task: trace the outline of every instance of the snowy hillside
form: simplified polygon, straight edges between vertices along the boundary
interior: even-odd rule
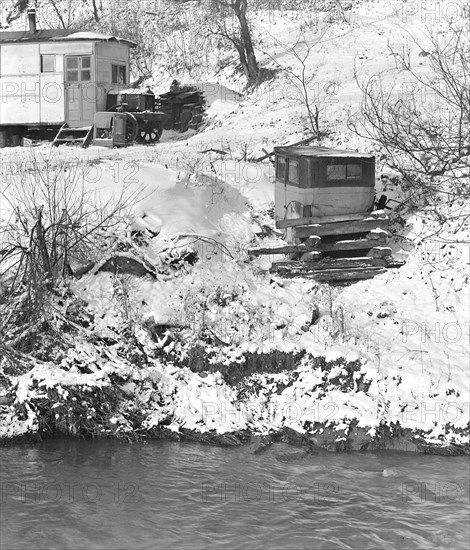
[[[413,77],[410,68],[425,76],[429,71],[426,56],[430,33],[447,34],[451,7],[436,16],[408,4],[378,1],[353,2],[343,15],[329,22],[329,11],[317,14],[285,9],[257,10],[252,16],[258,61],[270,77],[250,92],[229,48],[208,54],[208,63],[195,74],[165,72],[157,67],[146,83],[162,93],[174,77],[184,84],[196,84],[207,94],[206,122],[198,132],[164,132],[160,143],[153,146],[136,145],[125,149],[88,148],[7,148],[0,150],[4,194],[0,206],[3,223],[13,223],[21,166],[48,164],[60,172],[67,165],[80,167],[85,190],[105,200],[118,195],[123,185],[136,199],[110,240],[91,259],[96,267],[81,277],[67,279],[68,292],[51,298],[52,331],[64,331],[63,342],[55,348],[50,337],[41,349],[20,350],[23,335],[3,324],[4,332],[2,432],[4,437],[44,430],[46,423],[65,433],[93,435],[174,432],[272,434],[290,428],[327,447],[361,449],[395,445],[386,438],[405,438],[396,448],[419,451],[435,446],[467,448],[470,427],[468,188],[451,204],[444,193],[431,212],[426,203],[406,206],[411,194],[398,173],[390,168],[387,152],[378,144],[351,131],[351,121],[360,114],[362,92],[358,85],[380,73],[395,97],[406,97]],[[308,99],[319,109],[320,145],[371,153],[377,156],[377,193],[392,198],[393,253],[407,264],[366,281],[335,287],[298,278],[283,279],[268,272],[272,258],[252,259],[246,251],[251,246],[283,241],[273,224],[274,176],[270,161],[253,162],[275,146],[298,142],[312,133],[302,90],[292,74],[302,70],[299,57],[305,60]],[[134,253],[158,269],[156,277],[118,276],[98,270],[110,256],[121,250]],[[15,345],[21,352],[22,369],[13,369]],[[463,10],[451,14],[460,25],[467,15]],[[136,244],[130,235],[137,230],[145,240]],[[102,402],[112,400],[113,410],[105,414]],[[423,103],[439,102],[423,92]],[[190,253],[197,253],[198,262],[185,261]],[[217,68],[217,56],[231,59]],[[76,413],[74,401],[87,403]]]

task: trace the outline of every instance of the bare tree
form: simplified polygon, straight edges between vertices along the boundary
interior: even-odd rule
[[[469,41],[468,36],[463,29],[458,30],[454,29],[449,40],[443,45],[436,36],[431,36],[432,51],[423,51],[428,59],[432,72],[430,77],[410,69],[415,81],[410,83],[397,94],[396,86],[387,86],[382,75],[377,75],[364,84],[358,83],[363,93],[361,116],[365,123],[361,123],[360,120],[352,121],[352,126],[355,130],[381,144],[389,155],[394,168],[399,169],[403,167],[396,154],[404,155],[410,163],[407,168],[407,172],[412,172],[416,175],[425,174],[431,177],[445,175],[459,180],[466,178],[470,152],[470,59],[468,55]]]
[[[241,67],[246,77],[248,87],[254,86],[259,82],[260,70],[255,52],[253,35],[248,16],[249,7],[257,7],[258,0],[166,0],[168,6],[177,6],[180,12],[184,11],[192,15],[192,29],[200,28],[198,34],[208,33],[213,37],[219,37],[224,41],[228,41],[237,52]],[[167,42],[172,39],[168,37],[164,38]]]
[[[174,0],[164,0],[151,4],[152,11],[147,11],[147,5],[137,0],[130,0],[118,4],[110,17],[102,17],[95,27],[97,30],[130,39],[136,43],[136,47],[131,49],[131,72],[137,79],[132,85],[139,86],[147,79],[161,72],[165,72],[174,78],[183,74],[195,76],[208,61],[209,41],[207,34],[198,30],[203,27],[206,13],[202,11],[195,1],[179,3]]]
[[[297,67],[292,67],[286,64],[282,64],[267,52],[263,52],[269,56],[276,66],[286,74],[289,81],[298,94],[302,103],[306,110],[311,132],[317,138],[321,138],[320,121],[321,106],[320,87],[312,91],[312,85],[316,75],[312,67],[313,63],[311,55],[315,48],[321,41],[327,30],[326,25],[313,41],[308,41],[303,30],[300,31],[293,45],[286,45],[276,38],[273,37],[278,44],[283,47],[286,53],[294,57]]]
[[[404,60],[409,72],[415,79],[404,88],[398,89],[397,84],[389,84],[390,80],[384,72],[361,84],[356,75],[356,80],[363,94],[361,110],[358,116],[350,120],[350,128],[360,135],[378,143],[385,151],[388,165],[400,173],[412,199],[409,204],[427,205],[427,210],[436,213],[443,194],[447,197],[446,202],[451,205],[455,204],[455,216],[464,219],[469,217],[458,206],[458,199],[470,197],[470,59],[468,55],[470,40],[465,28],[451,27],[449,33],[443,36],[430,34],[428,47],[423,48],[415,38],[413,43],[420,48],[423,59],[427,59],[429,71],[415,69]]]
[[[237,51],[242,68],[247,79],[248,86],[256,85],[259,79],[260,69],[255,54],[252,34],[248,20],[247,14],[248,8],[248,0],[213,0],[211,3],[211,9],[209,13],[209,26],[210,32],[214,35],[219,36],[231,43]],[[230,19],[234,15],[238,23],[237,25],[233,25]]]
[[[100,15],[103,11],[102,1],[92,0],[82,0],[83,7],[79,10],[76,9],[76,0],[36,0],[35,4],[39,7],[39,12],[46,26],[51,27],[59,26],[64,29],[71,28],[85,28],[93,22],[96,24],[100,21]],[[24,2],[25,6],[21,9],[25,10],[28,2]]]
[[[63,16],[61,11],[56,1],[57,0],[49,0],[49,2],[52,6],[62,27],[64,29],[70,26],[70,2],[69,0],[68,10],[66,10],[67,15],[66,16],[64,12],[64,16]],[[68,18],[67,19],[67,24],[65,21],[64,17]]]

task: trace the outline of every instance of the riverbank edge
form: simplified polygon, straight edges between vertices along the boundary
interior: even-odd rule
[[[63,384],[58,376],[49,384],[47,399],[37,409],[39,424],[35,428],[13,427],[0,433],[0,447],[18,444],[33,444],[52,437],[60,437],[85,440],[113,438],[130,442],[154,440],[166,440],[182,442],[194,442],[223,447],[248,446],[253,454],[261,453],[274,443],[281,442],[304,449],[306,453],[335,452],[397,451],[446,456],[470,455],[470,424],[462,428],[448,424],[438,439],[431,428],[427,430],[405,427],[398,421],[383,421],[377,426],[359,426],[360,419],[343,416],[340,421],[327,420],[307,421],[302,432],[283,424],[267,432],[255,426],[222,433],[212,430],[192,428],[174,425],[170,426],[171,418],[165,418],[150,426],[144,424],[147,417],[139,407],[126,418],[119,419],[120,413],[116,408],[108,409],[109,401],[133,402],[128,393],[123,393],[123,386],[135,379],[118,371],[110,374],[117,376],[108,387],[112,394],[86,393],[72,384]],[[219,375],[228,388],[235,391],[240,400],[251,398],[255,387],[266,380],[258,378],[267,375],[276,386],[269,391],[280,394],[297,380],[303,362],[307,362],[310,370],[315,368],[321,376],[314,385],[326,395],[335,389],[344,392],[367,392],[373,382],[363,369],[363,362],[358,359],[347,359],[342,356],[328,360],[323,355],[314,356],[303,350],[287,352],[275,349],[268,353],[246,353],[242,364],[212,364],[202,347],[192,355],[185,365],[186,371],[204,379],[209,375]],[[71,403],[76,403],[84,398],[105,416],[92,426],[78,423],[76,418],[60,417],[58,421],[48,417],[52,410],[70,409]],[[136,363],[135,346],[131,343],[126,360],[131,364]],[[6,427],[9,420],[2,405],[0,420]],[[273,379],[275,374],[285,374],[288,378]],[[14,403],[11,394],[3,405]],[[55,409],[58,403],[64,406],[60,409]],[[65,393],[69,401],[62,401]],[[152,381],[152,389],[157,389]],[[100,405],[107,406],[102,411]]]
[[[131,442],[142,442],[160,440],[173,441],[183,443],[198,443],[223,447],[235,447],[246,446],[252,454],[261,454],[275,443],[281,442],[304,450],[306,455],[340,452],[369,452],[392,451],[444,456],[457,456],[470,455],[470,443],[462,444],[442,444],[426,442],[423,433],[403,428],[398,425],[390,426],[383,426],[375,436],[368,435],[369,429],[357,426],[354,420],[347,429],[340,430],[319,423],[313,432],[301,433],[287,427],[268,434],[260,434],[245,430],[219,434],[211,431],[203,432],[182,428],[177,432],[161,426],[152,428],[144,433],[126,433],[119,436],[106,434],[106,435],[73,436],[67,433],[41,434],[37,432],[31,432],[0,438],[0,447],[5,447],[22,444],[36,444],[46,439],[61,437],[75,439],[107,439],[111,438]]]

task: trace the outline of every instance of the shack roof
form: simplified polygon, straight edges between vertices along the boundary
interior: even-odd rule
[[[196,90],[191,91],[182,92],[176,91],[172,91],[164,93],[159,96],[161,100],[167,101],[171,103],[185,103],[192,98],[197,99],[202,96],[202,92]]]
[[[0,32],[0,43],[32,43],[43,42],[84,41],[115,41],[125,43],[132,47],[136,47],[136,43],[126,39],[122,39],[111,35],[106,35],[90,31],[78,31],[74,29],[46,29],[42,30],[38,30],[34,33],[30,31],[10,31]]]
[[[347,158],[357,158],[372,159],[375,157],[369,154],[353,151],[334,149],[325,147],[315,146],[288,146],[284,147],[274,147],[274,153],[285,156],[298,157],[306,156],[311,157],[325,157],[336,158],[340,157]]]

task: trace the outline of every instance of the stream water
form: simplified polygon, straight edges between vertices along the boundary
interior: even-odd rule
[[[1,449],[1,549],[93,550],[98,549],[197,549],[216,548],[239,549],[422,549],[427,548],[466,549],[470,547],[469,518],[469,457],[444,457],[394,453],[305,455],[303,451],[277,443],[262,454],[251,454],[248,448],[223,448],[158,441],[141,444],[129,444],[117,441],[84,441],[52,439],[36,445],[20,445]]]

